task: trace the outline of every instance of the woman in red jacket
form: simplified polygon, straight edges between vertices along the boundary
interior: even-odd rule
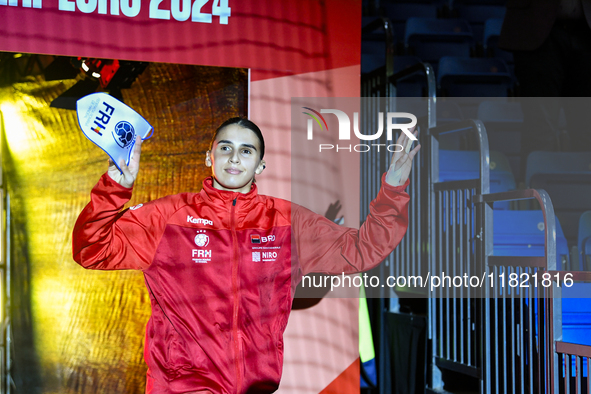
[[[73,258],[86,269],[137,269],[143,272],[151,301],[152,315],[147,325],[144,355],[148,367],[146,393],[268,393],[277,390],[281,376],[283,355],[283,335],[291,307],[293,292],[302,275],[312,272],[344,274],[366,271],[380,263],[402,239],[407,227],[408,195],[404,192],[417,148],[408,153],[402,151],[394,154],[391,167],[383,177],[382,188],[370,206],[370,215],[359,230],[343,227],[302,207],[284,200],[258,194],[254,178],[265,169],[263,137],[258,127],[246,119],[232,118],[220,126],[214,135],[210,151],[206,155],[205,164],[212,169],[212,176],[203,181],[203,189],[198,193],[184,193],[166,197],[120,211],[130,196],[139,168],[142,140],[137,138],[130,166],[121,163],[121,174],[113,163],[91,192],[91,200],[77,220],[73,234]],[[396,143],[406,147],[408,140],[404,133]]]

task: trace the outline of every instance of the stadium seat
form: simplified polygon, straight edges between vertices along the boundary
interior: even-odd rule
[[[457,122],[464,119],[461,109],[455,102],[438,100],[436,104],[436,119],[437,125],[453,122]],[[407,100],[402,99],[397,101],[397,110],[403,112],[409,112],[416,116],[420,123],[420,119],[427,116],[427,100],[412,98]],[[440,149],[460,149],[459,145],[456,147],[451,147],[443,148],[440,144]]]
[[[448,101],[444,101],[440,99],[437,103],[437,124],[443,124],[453,122],[458,122],[464,119],[463,113],[459,105],[454,102]]]
[[[454,9],[454,14],[461,18],[465,19],[470,25],[476,42],[480,43],[484,43],[484,33],[486,29],[486,21],[491,18],[503,19],[505,15],[505,5],[485,4],[473,4],[457,4]]]
[[[532,152],[528,157],[526,171],[526,182],[531,188],[542,189],[546,190],[551,197],[557,217],[559,217],[563,226],[565,235],[570,245],[577,245],[579,220],[583,212],[591,209],[591,199],[587,196],[591,195],[591,152]]]
[[[412,2],[383,3],[382,6],[387,17],[392,21],[396,39],[397,41],[401,41],[404,36],[406,21],[412,17],[430,18],[432,19],[437,18],[437,4],[430,2]]]
[[[565,342],[591,346],[591,283],[574,283],[572,287],[562,286],[562,340]],[[583,376],[587,377],[587,367],[585,358],[583,358]],[[575,361],[573,357],[571,363],[574,373]]]
[[[591,283],[574,282],[572,286],[562,286],[562,296],[561,300],[562,312],[562,342],[591,346]],[[536,336],[538,336],[537,307],[537,299],[534,299],[535,308]],[[587,377],[587,360],[583,357],[583,377]],[[574,356],[571,360],[572,375],[575,376],[576,366]]]
[[[427,88],[427,81],[424,74],[416,73],[396,82],[396,97],[423,97]],[[395,74],[415,65],[421,63],[421,59],[415,56],[395,56],[393,60],[394,75]]]
[[[406,23],[405,30],[404,42],[407,53],[417,56],[423,61],[431,63],[436,68],[437,61],[444,56],[457,56],[468,57],[470,54],[470,48],[472,44],[472,32],[468,23],[462,19],[449,19],[417,18],[413,17],[408,19]]]
[[[531,179],[534,174],[571,174],[582,175],[591,174],[591,152],[549,152],[537,151],[531,153],[528,157],[527,161],[526,176],[526,183],[531,185]]]
[[[479,163],[480,157],[479,152],[475,151],[445,150],[439,149],[439,182],[458,180],[476,179],[480,177],[479,170]],[[490,151],[490,192],[492,193],[508,191],[516,188],[514,177],[507,159],[502,153],[495,151]],[[509,202],[499,202],[494,204],[495,209],[507,210],[510,206]]]
[[[488,18],[484,24],[483,43],[483,48],[486,57],[497,57],[503,59],[508,64],[513,64],[513,55],[512,53],[498,48],[498,42],[503,22],[503,18]]]
[[[545,252],[544,219],[542,211],[536,210],[523,211],[515,210],[499,210],[495,209],[493,221],[494,225],[493,238],[493,254],[496,256],[544,256]],[[559,220],[557,218],[556,223],[556,238],[557,270],[567,269],[569,260],[569,249]]]
[[[489,141],[489,149],[499,151],[506,155],[510,163],[513,174],[521,174],[520,170],[521,164],[521,132],[523,124],[523,114],[520,103],[516,102],[491,101],[487,100],[480,103],[478,109],[477,118],[483,122],[486,128]]]
[[[437,75],[437,83],[443,95],[455,97],[507,97],[508,93],[508,89],[512,87],[512,77],[506,64],[502,59],[490,58],[476,58],[445,56],[440,59]]]
[[[507,0],[445,0],[451,5],[449,6],[453,8],[456,7],[461,4],[484,4],[501,5],[505,5],[506,1]]]
[[[579,221],[578,240],[578,249],[580,254],[581,270],[586,271],[591,271],[591,211],[585,211],[581,216]]]

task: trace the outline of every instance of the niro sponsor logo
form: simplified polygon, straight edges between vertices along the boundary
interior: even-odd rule
[[[187,217],[187,222],[194,224],[200,224],[209,225],[213,225],[213,221],[211,220],[200,218],[196,218],[189,215]]]
[[[265,251],[261,252],[257,251],[253,251],[252,254],[252,261],[255,262],[275,262],[278,256],[278,253],[274,251]]]

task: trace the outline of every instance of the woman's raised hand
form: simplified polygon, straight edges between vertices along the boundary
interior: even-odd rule
[[[122,159],[120,163],[121,173],[113,161],[109,157],[109,163],[108,174],[114,181],[127,188],[131,188],[136,180],[139,170],[142,140],[140,136],[136,135],[135,143],[133,149],[133,154],[128,167]]]
[[[411,151],[407,153],[407,146],[412,140],[402,131],[396,143],[404,148],[394,153],[391,160],[391,164],[386,175],[386,182],[393,186],[399,186],[404,184],[408,178],[411,170],[414,157],[420,149],[420,145],[418,145]],[[413,129],[413,135],[418,136],[418,130]]]

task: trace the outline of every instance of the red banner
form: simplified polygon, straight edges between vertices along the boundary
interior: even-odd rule
[[[361,3],[353,0],[333,0],[321,1],[305,0],[271,1],[199,0],[0,0],[0,18],[3,22],[0,28],[0,51],[36,53],[219,66],[252,68],[252,80],[338,68],[360,63],[360,51]]]

